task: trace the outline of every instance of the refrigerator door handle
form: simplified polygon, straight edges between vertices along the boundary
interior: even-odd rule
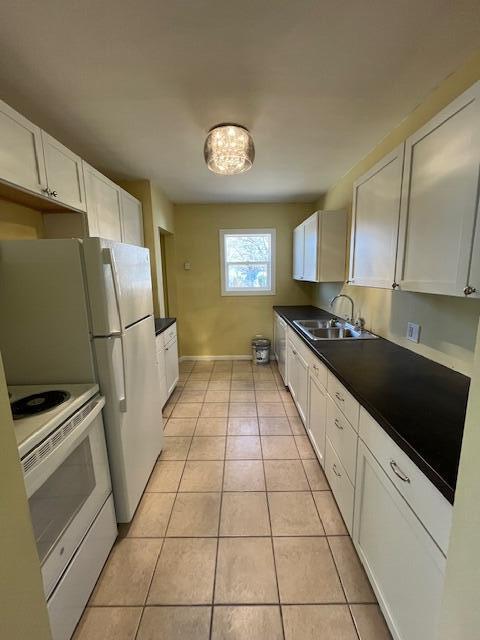
[[[111,269],[115,300],[118,316],[120,331],[111,333],[112,337],[120,339],[122,352],[123,389],[123,396],[119,400],[120,411],[123,413],[127,413],[127,389],[125,351],[123,323],[120,300],[121,298],[121,293],[115,256],[112,248],[108,247],[102,249],[104,260],[105,263],[109,265]]]
[[[109,265],[111,269],[116,308],[117,308],[118,317],[120,328],[120,330],[123,334],[123,329],[124,327],[120,302],[121,298],[121,292],[117,266],[115,256],[113,250],[109,247],[104,247],[102,251],[104,259],[104,263]],[[122,347],[123,350],[123,344]]]
[[[111,335],[113,338],[117,338],[120,340],[122,355],[122,363],[123,385],[123,396],[119,398],[119,408],[122,413],[127,413],[127,389],[126,368],[125,353],[124,336],[123,332],[117,332]]]

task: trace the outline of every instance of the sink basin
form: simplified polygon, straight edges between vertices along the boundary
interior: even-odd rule
[[[329,326],[329,320],[298,320],[293,323],[306,335],[313,340],[342,340],[375,339],[377,336],[365,330],[360,329],[343,321],[336,321],[339,326],[333,327]]]
[[[294,324],[298,326],[299,328],[303,330],[307,329],[308,330],[326,328],[330,327],[330,320],[326,319],[316,319],[312,320],[293,320]]]

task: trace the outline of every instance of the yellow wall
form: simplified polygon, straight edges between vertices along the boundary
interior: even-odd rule
[[[258,333],[272,338],[272,305],[277,304],[309,304],[309,290],[305,284],[291,280],[292,254],[292,229],[313,211],[311,204],[208,204],[202,205],[175,205],[175,225],[174,246],[170,246],[167,254],[168,286],[170,298],[170,312],[178,318],[180,351],[182,355],[250,355],[250,339]],[[277,229],[276,296],[221,296],[220,283],[219,230],[229,228],[273,228]],[[185,270],[183,264],[187,261],[191,263],[191,270]]]
[[[3,368],[0,357],[0,555],[0,638],[15,640],[47,640],[51,638],[38,557],[31,524],[23,476],[20,465]]]
[[[26,239],[30,238],[34,239],[43,237],[43,225],[42,214],[38,211],[30,209],[21,205],[9,202],[10,201],[0,200],[0,239]]]
[[[357,313],[364,317],[368,328],[391,340],[443,364],[470,375],[472,370],[477,323],[480,312],[480,301],[456,298],[350,286],[341,286],[334,284],[322,284],[312,287],[312,303],[326,309],[330,298],[341,290],[354,298]],[[445,80],[406,118],[367,155],[333,186],[317,205],[326,209],[346,209],[351,213],[352,191],[354,181],[455,98],[480,78],[480,53]],[[421,341],[418,345],[405,339],[408,320],[421,324]],[[346,312],[348,307],[342,303],[337,310]]]
[[[150,253],[154,310],[155,316],[165,316],[165,307],[163,291],[163,270],[160,233],[172,234],[174,230],[174,219],[173,206],[160,188],[147,180],[138,180],[119,183],[122,187],[142,202],[145,246],[150,249]]]

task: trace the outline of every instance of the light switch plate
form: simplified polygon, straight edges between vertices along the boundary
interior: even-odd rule
[[[420,342],[419,341],[420,329],[420,325],[410,322],[408,322],[407,329],[407,339],[416,343]]]

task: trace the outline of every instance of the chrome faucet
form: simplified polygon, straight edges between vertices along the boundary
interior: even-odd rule
[[[345,298],[349,300],[351,304],[351,314],[350,318],[347,318],[347,321],[353,324],[354,322],[354,303],[353,299],[349,296],[345,294],[339,294],[337,295],[331,299],[330,304],[330,308],[333,309],[333,305],[336,300],[340,298]]]

